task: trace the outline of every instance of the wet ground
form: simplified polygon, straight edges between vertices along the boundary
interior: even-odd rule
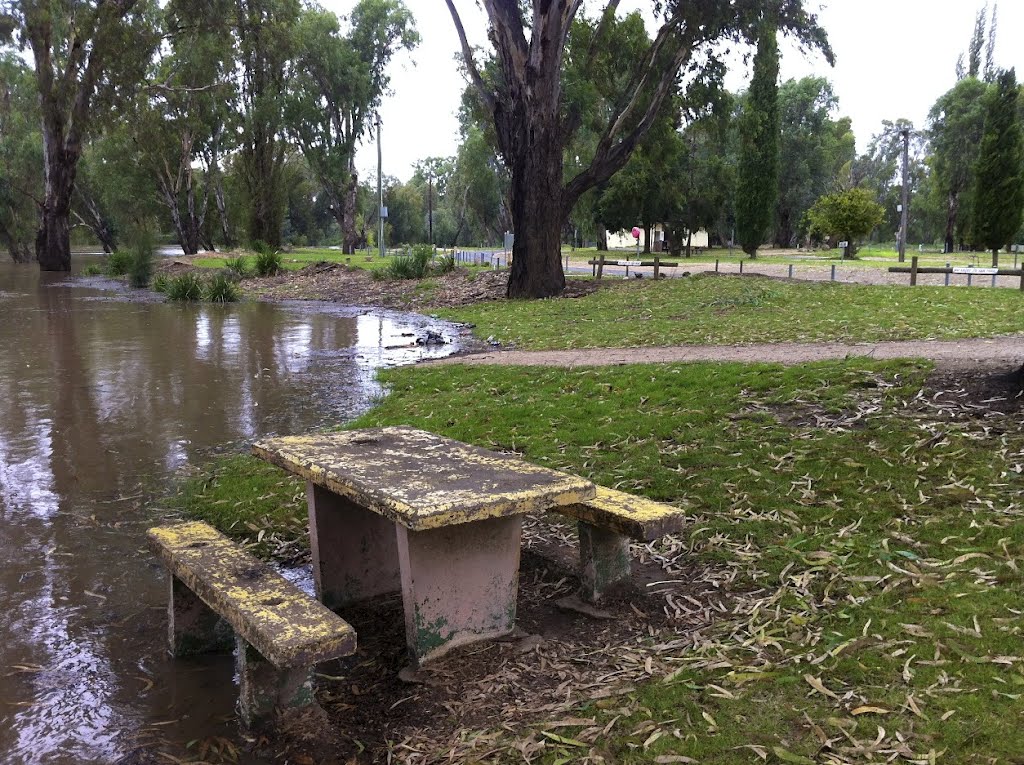
[[[232,714],[236,694],[230,660],[178,664],[165,657],[164,577],[144,545],[144,530],[162,515],[152,498],[162,495],[174,474],[217,448],[273,434],[293,434],[349,419],[365,410],[381,392],[373,377],[377,368],[450,353],[455,347],[419,348],[413,342],[431,328],[454,342],[457,329],[419,316],[318,304],[173,305],[160,302],[127,302],[113,285],[40,274],[35,267],[0,263],[0,615],[0,761],[7,765],[39,763],[110,763],[151,739],[239,742]]]

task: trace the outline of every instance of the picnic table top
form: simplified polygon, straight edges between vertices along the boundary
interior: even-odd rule
[[[408,427],[391,427],[269,439],[253,444],[252,451],[257,456],[415,531],[436,528],[485,519],[547,510],[588,501],[596,495],[596,487],[586,479],[537,466],[510,455],[495,452]]]

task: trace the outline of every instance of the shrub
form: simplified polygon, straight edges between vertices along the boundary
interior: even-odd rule
[[[204,291],[205,299],[211,302],[223,303],[236,302],[238,301],[240,294],[237,286],[226,273],[216,273],[207,284]]]
[[[81,271],[83,276],[95,276],[102,275],[104,272],[103,268],[97,264],[90,264]]]
[[[457,265],[454,255],[444,255],[437,260],[432,268],[435,274],[447,274],[455,271]]]
[[[230,258],[225,261],[225,266],[228,271],[240,279],[246,277],[249,273],[248,259],[244,256],[239,256],[234,258]]]
[[[256,275],[260,277],[267,277],[277,275],[282,269],[282,258],[280,252],[267,248],[257,251],[254,260],[254,270]]]
[[[134,232],[128,250],[129,259],[127,272],[131,286],[135,288],[146,288],[151,280],[154,267],[155,249],[155,239],[152,233],[145,229],[140,229]]]
[[[428,245],[416,245],[412,249],[410,254],[395,256],[384,269],[385,277],[395,280],[422,279],[430,273],[430,262],[433,256],[433,249]]]
[[[106,274],[113,277],[122,276],[128,273],[131,262],[131,254],[126,250],[117,250],[107,256],[106,265]]]
[[[189,272],[174,277],[168,280],[165,292],[169,300],[176,301],[197,301],[202,299],[204,290],[202,281],[196,274]]]
[[[159,293],[166,293],[168,288],[169,282],[168,277],[164,274],[158,274],[153,280],[151,287],[152,290]]]

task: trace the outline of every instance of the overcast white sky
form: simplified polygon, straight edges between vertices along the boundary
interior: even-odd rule
[[[831,79],[840,102],[838,113],[852,117],[860,151],[885,120],[906,117],[922,127],[933,101],[954,84],[956,59],[967,48],[976,13],[985,0],[809,0],[809,8],[821,4],[820,21],[828,32],[837,60],[834,70],[819,56],[807,57],[783,45],[782,76],[785,80],[818,73]],[[382,110],[385,173],[407,180],[417,159],[455,154],[458,142],[457,110],[463,83],[454,56],[460,46],[444,0],[405,0],[416,18],[423,41],[416,51],[398,56],[392,65],[392,92]],[[1018,78],[1024,78],[1024,47],[1018,38],[1024,27],[1024,0],[1002,0],[998,6],[999,17],[996,65],[1017,68]],[[484,14],[473,0],[456,0],[472,44],[486,45]],[[376,175],[376,151],[368,142],[360,151],[357,164],[364,178]],[[739,60],[727,83],[732,90],[746,87],[750,73]],[[354,6],[356,0],[320,0],[327,7],[343,15]],[[624,0],[622,8],[650,7],[644,0]]]

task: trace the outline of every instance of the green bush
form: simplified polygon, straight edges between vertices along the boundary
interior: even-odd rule
[[[83,276],[96,276],[104,274],[104,269],[100,265],[96,264],[90,264],[81,271]]]
[[[248,259],[244,256],[239,256],[234,258],[230,258],[225,261],[225,266],[228,271],[239,279],[247,277],[249,273]]]
[[[396,256],[388,264],[384,270],[386,278],[397,280],[421,279],[430,274],[430,265],[434,250],[428,245],[415,245],[409,254]]]
[[[194,273],[188,272],[174,277],[168,280],[165,293],[171,301],[198,301],[202,299],[204,291],[202,280]]]
[[[440,275],[455,272],[457,264],[454,255],[445,255],[437,259],[433,267],[433,272]]]
[[[164,274],[158,274],[152,281],[151,289],[156,292],[161,293],[166,293],[168,288],[169,282],[168,277]]]
[[[113,277],[122,276],[128,273],[131,265],[131,253],[127,250],[117,250],[107,256],[105,272],[108,275]]]
[[[267,277],[277,275],[282,269],[282,258],[279,251],[268,249],[264,249],[257,252],[254,259],[254,270],[256,275],[260,277]]]
[[[240,293],[237,286],[227,274],[222,272],[214,275],[206,285],[204,291],[204,296],[207,301],[221,303],[238,302]]]
[[[155,237],[148,229],[140,229],[132,234],[131,240],[128,250],[129,259],[127,272],[131,286],[135,288],[144,288],[149,285],[154,269],[155,247]]]

